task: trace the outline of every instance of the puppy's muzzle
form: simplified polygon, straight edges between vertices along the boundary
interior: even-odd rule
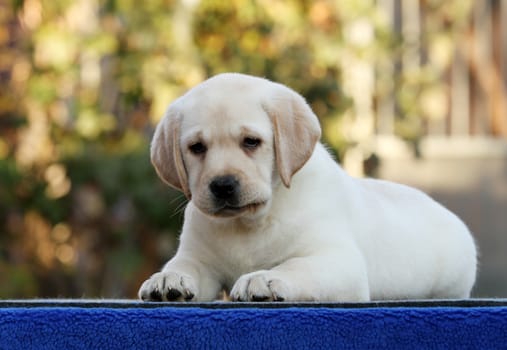
[[[210,192],[213,196],[214,200],[217,205],[222,205],[226,204],[231,205],[238,205],[238,200],[240,188],[240,183],[236,177],[231,175],[227,175],[223,176],[216,177],[210,182],[209,187]]]

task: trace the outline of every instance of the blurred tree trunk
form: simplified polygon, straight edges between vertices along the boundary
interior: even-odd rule
[[[467,51],[464,56],[467,57],[471,73],[478,83],[480,87],[484,92],[487,100],[489,118],[491,133],[496,136],[507,138],[507,90],[504,83],[500,66],[496,61],[493,55],[494,48],[489,47],[480,39],[481,35],[481,31],[487,30],[484,25],[480,25],[481,19],[475,21],[475,25],[469,29],[466,37],[467,41]],[[487,20],[493,36],[495,38],[494,26],[487,18]],[[501,44],[502,40],[492,40],[493,43],[497,42]]]

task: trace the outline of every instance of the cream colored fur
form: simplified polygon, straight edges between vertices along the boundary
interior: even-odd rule
[[[160,272],[154,274],[140,287],[139,296],[144,300],[184,300],[213,301],[224,287],[228,291],[232,300],[247,301],[273,300],[298,301],[363,301],[385,299],[468,298],[476,276],[476,248],[468,229],[458,217],[418,190],[405,186],[384,181],[353,178],[346,174],[318,141],[320,134],[318,120],[301,96],[284,86],[264,79],[233,73],[217,75],[202,83],[174,102],[157,128],[152,143],[152,161],[160,177],[170,185],[183,191],[190,200],[187,206],[178,252]],[[239,183],[238,203],[232,206],[219,207],[210,190],[210,183],[220,176],[233,176]],[[205,152],[197,153],[191,148],[205,145]],[[256,147],[250,147],[251,139],[261,141]]]

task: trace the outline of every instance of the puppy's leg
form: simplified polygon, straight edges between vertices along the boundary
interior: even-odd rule
[[[334,254],[309,256],[290,259],[270,270],[262,270],[243,275],[237,280],[230,293],[232,300],[237,301],[361,301],[369,301],[369,289],[365,263],[360,255],[349,252],[344,256],[338,257]]]
[[[201,264],[192,260],[177,256],[170,260],[160,272],[154,274],[142,284],[138,294],[141,299],[147,301],[210,301],[215,300],[222,287],[217,280],[213,278],[211,271]]]

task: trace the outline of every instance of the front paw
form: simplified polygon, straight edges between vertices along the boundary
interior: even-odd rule
[[[230,292],[230,296],[233,301],[285,301],[291,299],[289,294],[290,292],[289,283],[276,274],[270,271],[258,271],[241,276],[236,282]]]
[[[139,298],[145,301],[189,301],[195,298],[197,294],[197,288],[194,278],[188,275],[172,272],[166,272],[162,271],[154,274],[147,280],[142,285],[138,292]]]

